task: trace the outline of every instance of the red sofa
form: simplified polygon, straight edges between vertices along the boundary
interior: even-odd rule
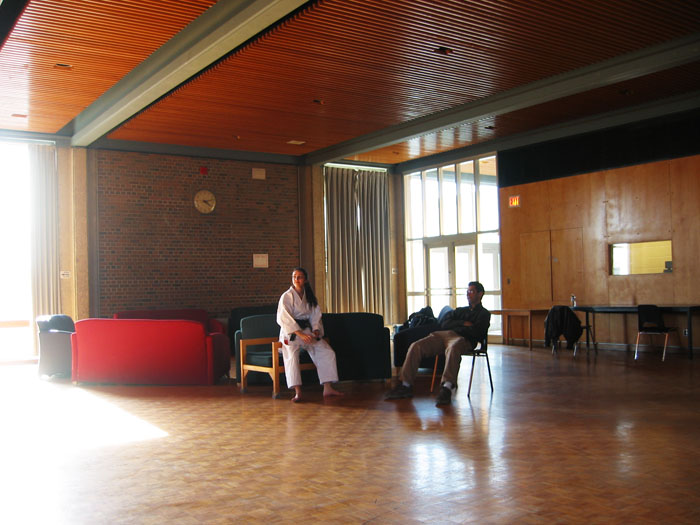
[[[84,382],[130,384],[192,385],[213,384],[221,377],[228,374],[230,366],[230,350],[227,336],[223,334],[207,334],[201,323],[187,320],[175,320],[86,319],[75,322],[75,333],[71,335],[72,357],[72,380],[77,383]]]

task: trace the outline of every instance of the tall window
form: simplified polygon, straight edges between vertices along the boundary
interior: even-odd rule
[[[453,308],[467,305],[466,290],[469,281],[479,280],[487,290],[482,302],[487,309],[501,309],[500,246],[496,157],[492,155],[463,161],[405,175],[407,293],[409,314],[429,304],[437,317],[442,307],[449,306]],[[500,316],[493,316],[490,333],[501,333]]]
[[[32,352],[32,305],[31,282],[30,235],[31,210],[29,197],[31,193],[29,171],[29,160],[28,145],[17,142],[0,142],[0,194],[4,195],[3,205],[0,209],[0,245],[4,254],[0,261],[0,361],[27,358]]]

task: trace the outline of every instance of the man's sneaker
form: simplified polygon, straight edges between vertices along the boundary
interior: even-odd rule
[[[441,386],[436,399],[436,406],[451,405],[452,390],[444,386]]]
[[[411,386],[406,386],[400,383],[385,395],[385,400],[404,399],[413,397],[413,391]]]

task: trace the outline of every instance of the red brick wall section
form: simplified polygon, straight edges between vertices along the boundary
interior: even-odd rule
[[[297,206],[297,168],[293,166],[102,150],[98,152],[98,203],[100,303],[98,309],[100,317],[111,317],[114,312],[127,309],[174,308],[204,308],[214,317],[226,318],[232,307],[273,304],[290,285],[292,268],[299,263],[299,216]],[[208,188],[217,198],[215,211],[205,216],[196,210],[193,203],[195,192]],[[269,269],[253,268],[253,253],[268,253]],[[252,167],[266,169],[266,180],[252,180]]]

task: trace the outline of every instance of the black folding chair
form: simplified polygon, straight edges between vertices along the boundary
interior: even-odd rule
[[[469,383],[467,395],[469,398],[473,377],[476,357],[478,356],[485,357],[488,370],[490,383],[492,393],[494,390],[488,354],[488,334],[479,344],[476,348],[462,355],[469,355],[473,356]],[[436,378],[439,366],[439,359],[445,355],[443,354],[439,354],[435,356],[435,360],[430,391],[433,392]]]
[[[649,335],[651,343],[653,335],[665,334],[665,338],[662,359],[664,361],[670,333],[676,331],[676,327],[665,327],[661,310],[657,305],[638,305],[638,332],[635,349],[635,361],[638,357],[638,348],[641,335]]]

